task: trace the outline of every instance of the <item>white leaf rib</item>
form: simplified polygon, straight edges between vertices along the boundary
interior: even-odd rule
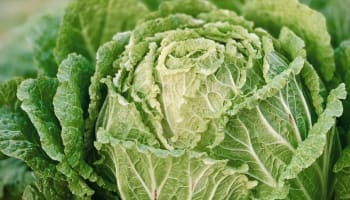
[[[285,111],[287,112],[288,116],[289,116],[293,119],[290,121],[294,131],[293,131],[298,142],[301,142],[302,141],[300,132],[293,115],[292,114],[292,113],[285,101],[283,97],[281,91],[280,94],[280,98],[278,98]]]
[[[241,126],[245,131],[247,135],[249,144],[248,143],[249,149],[251,153],[250,153],[255,160],[257,164],[260,168],[263,173],[265,174],[268,179],[269,180],[265,183],[273,187],[277,185],[277,184],[274,178],[271,173],[267,170],[265,166],[260,159],[256,153],[250,141],[251,141],[249,133],[249,131],[243,122],[238,118],[237,119],[241,125]]]
[[[204,175],[208,169],[210,169],[211,166],[209,164],[207,167],[202,170],[200,174],[196,177],[195,176],[195,180],[191,179],[191,199],[193,195],[195,190],[198,183]]]
[[[212,200],[214,199],[216,191],[217,191],[217,189],[221,183],[227,176],[223,176],[219,181],[216,181],[216,182],[212,189],[209,199]]]
[[[173,167],[168,167],[167,170],[166,176],[164,176],[164,178],[160,185],[159,185],[158,189],[159,193],[158,191],[158,195],[157,199],[159,199],[159,194],[160,196],[162,189],[163,191],[163,188],[166,182],[169,177],[170,172],[172,168]]]
[[[311,113],[309,109],[309,106],[308,106],[303,93],[301,89],[299,87],[298,83],[297,83],[295,78],[293,78],[293,80],[296,86],[298,92],[301,98],[301,100],[303,104],[304,108],[306,112],[307,117],[309,126],[311,129],[312,125],[312,122]]]
[[[158,198],[158,194],[155,195],[157,195],[155,198],[154,194],[154,190],[155,191],[157,190],[155,178],[154,170],[152,162],[149,154],[146,154],[147,162],[148,160],[148,166],[149,164],[148,170],[150,174],[151,182],[151,193],[153,198],[151,199],[158,199],[157,196]]]
[[[130,170],[131,168],[132,170],[136,176],[138,180],[139,180],[141,184],[144,188],[150,199],[152,199],[152,195],[148,188],[146,184],[143,180],[142,178],[135,168],[133,162],[132,163],[131,159],[125,149],[123,149],[123,153],[125,154],[127,159],[130,166]]]
[[[261,120],[262,124],[266,127],[273,137],[277,139],[280,143],[285,145],[290,151],[294,152],[295,150],[287,140],[278,133],[276,131],[269,123],[265,117],[262,113],[259,107],[260,106],[256,106],[257,111]]]

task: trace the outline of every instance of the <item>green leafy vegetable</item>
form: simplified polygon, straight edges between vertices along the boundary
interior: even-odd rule
[[[320,1],[274,0],[231,1],[205,0],[77,0],[68,5],[62,18],[51,16],[43,16],[32,33],[33,50],[32,55],[38,70],[38,77],[29,79],[21,78],[13,79],[0,85],[0,164],[5,166],[0,174],[22,169],[16,179],[24,182],[16,189],[8,178],[0,182],[0,188],[17,198],[23,193],[22,199],[148,199],[152,200],[185,199],[349,199],[350,164],[348,144],[349,116],[349,88],[350,46],[346,36],[347,27],[340,27],[347,19],[338,20],[344,13],[338,0]],[[331,14],[331,10],[340,10],[338,14]],[[321,11],[312,10],[308,5]]]

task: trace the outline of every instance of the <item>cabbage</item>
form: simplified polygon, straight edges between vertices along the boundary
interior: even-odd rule
[[[35,173],[36,181],[28,185],[23,195],[24,199],[209,199],[332,199],[336,190],[336,198],[346,198],[349,193],[349,167],[348,150],[341,151],[344,141],[342,133],[347,130],[346,112],[339,124],[337,118],[343,116],[343,101],[347,95],[343,82],[347,83],[348,47],[346,41],[334,51],[324,15],[295,0],[238,1],[234,5],[227,1],[182,0],[164,1],[116,1],[78,0],[68,6],[55,36],[56,47],[48,47],[49,57],[36,57],[41,70],[36,79],[15,79],[0,85],[0,149],[3,154],[23,160]],[[45,44],[45,37],[37,47]]]

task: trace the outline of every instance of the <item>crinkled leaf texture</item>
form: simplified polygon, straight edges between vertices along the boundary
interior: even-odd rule
[[[179,151],[188,152],[197,152],[206,153],[206,157],[221,162],[225,159],[228,168],[237,169],[247,165],[248,169],[243,175],[258,183],[256,187],[247,187],[250,191],[250,197],[261,199],[326,199],[331,197],[334,184],[332,167],[340,146],[337,129],[335,128],[336,120],[343,112],[342,101],[346,95],[343,83],[329,93],[323,85],[323,80],[330,81],[335,70],[333,51],[322,15],[295,1],[257,1],[247,2],[242,12],[251,22],[231,11],[219,9],[207,1],[195,0],[183,0],[179,1],[164,1],[159,6],[159,10],[151,14],[132,31],[118,36],[128,38],[124,51],[116,54],[116,42],[113,41],[101,48],[99,58],[106,57],[103,69],[108,69],[116,74],[96,72],[95,77],[106,77],[102,81],[108,88],[107,95],[98,117],[95,129],[98,135],[96,144],[102,160],[96,164],[115,176],[121,195],[129,195],[141,188],[140,195],[148,200],[158,195],[158,181],[152,182],[160,174],[152,174],[155,168],[151,158],[155,152],[166,152],[169,157]],[[134,179],[140,187],[132,188]],[[143,164],[145,157],[151,160],[147,164]],[[129,181],[124,180],[125,173],[129,174]],[[288,11],[284,5],[289,5],[292,9]],[[254,29],[253,21],[260,27]],[[113,52],[115,57],[113,63],[111,57]],[[104,98],[99,94],[99,101]],[[305,20],[295,14],[304,16]],[[129,160],[124,159],[127,155]]]
[[[308,59],[316,68],[322,78],[326,81],[331,81],[334,75],[335,67],[333,53],[333,49],[331,45],[331,38],[328,32],[325,18],[323,15],[300,3],[296,0],[284,0],[278,1],[270,0],[264,1],[257,0],[253,1],[248,1],[244,8],[243,15],[256,23],[255,24],[264,28],[274,35],[278,34],[281,27],[286,26],[302,37],[305,41]]]
[[[64,147],[64,152],[66,155],[69,163],[72,167],[77,169],[85,178],[89,178],[91,176],[92,170],[84,161],[83,141],[84,117],[84,112],[83,108],[87,100],[87,86],[89,85],[89,81],[87,81],[91,75],[92,71],[92,67],[88,61],[84,57],[72,54],[60,64],[57,76],[59,84],[55,95],[53,98],[53,106],[55,114],[62,127],[61,136]]]
[[[0,147],[2,153],[8,156],[20,159],[26,162],[35,172],[44,176],[50,176],[59,179],[63,177],[58,173],[55,167],[55,162],[49,159],[45,153],[41,149],[35,130],[27,116],[20,110],[18,101],[14,99],[18,85],[21,82],[15,79],[0,85],[0,94],[5,96],[1,98],[7,100],[0,105],[0,117],[1,115],[0,124]]]
[[[87,184],[85,179],[89,178],[93,182],[97,181],[96,178],[87,177],[87,172],[92,173],[92,169],[80,158],[81,154],[77,154],[79,159],[78,165],[74,165],[68,160],[75,156],[69,155],[70,151],[64,151],[64,147],[61,138],[61,127],[54,113],[54,96],[61,99],[58,89],[62,88],[62,79],[58,80],[51,78],[41,77],[37,79],[29,79],[22,82],[18,78],[0,85],[1,104],[0,107],[0,148],[3,154],[23,160],[34,172],[37,178],[45,180],[50,178],[50,181],[46,181],[40,182],[41,186],[35,186],[38,195],[42,193],[43,197],[51,199],[49,195],[49,191],[45,191],[49,183],[63,185],[66,191],[65,195],[75,196],[81,198],[90,198],[94,192]],[[73,66],[67,69],[73,69],[73,72],[65,71],[67,65],[63,64],[63,68],[59,70],[59,74],[67,72],[67,78],[77,78],[81,77],[85,78],[83,72],[78,76],[81,62],[73,62]],[[66,94],[74,95],[78,95],[83,91],[87,94],[87,86],[78,93],[68,89]],[[82,138],[82,132],[74,132],[69,137]],[[78,166],[85,166],[89,171],[84,171],[82,167],[78,168]],[[19,102],[16,97],[16,92],[19,99],[24,102]],[[75,56],[77,60],[84,58]],[[68,144],[67,149],[72,148]],[[71,62],[68,58],[66,63]],[[65,122],[70,121],[68,117]],[[102,185],[101,180],[98,184]],[[21,108],[26,112],[24,113]]]
[[[96,61],[96,72],[94,76],[89,91],[92,104],[89,105],[89,116],[84,125],[86,130],[84,133],[84,150],[87,154],[92,153],[95,123],[101,104],[101,99],[105,97],[104,87],[100,82],[101,78],[108,74],[113,75],[113,71],[109,68],[113,61],[113,57],[120,53],[124,48],[125,40],[128,41],[128,36],[116,40],[117,44],[104,45],[104,43],[112,39],[114,35],[120,32],[133,29],[137,21],[141,20],[149,13],[149,9],[143,1],[137,0],[122,1],[122,0],[79,0],[72,3],[67,7],[59,29],[54,52],[55,58],[57,63],[61,63],[69,54],[74,53],[84,56],[93,66]],[[109,46],[107,48],[113,48],[109,55],[104,55],[104,53],[96,53],[101,46]],[[106,51],[101,49],[101,52]]]
[[[120,194],[122,199],[214,199],[248,199],[249,189],[255,186],[255,182],[249,182],[247,177],[243,173],[248,169],[233,169],[227,166],[227,161],[219,161],[210,159],[206,155],[188,151],[169,151],[151,148],[143,145],[138,145],[132,142],[123,142],[111,139],[109,142],[108,133],[104,132],[99,132],[96,145],[99,151],[105,154],[105,160],[101,161],[106,165],[114,166],[115,168],[110,169],[115,176]]]
[[[61,127],[54,113],[53,98],[60,82],[53,78],[41,77],[37,79],[30,79],[23,81],[18,89],[17,94],[18,98],[22,101],[21,108],[26,112],[34,126],[38,135],[42,149],[51,159],[60,163],[56,163],[56,169],[62,173],[63,173],[67,182],[62,181],[65,179],[59,180],[62,184],[69,185],[70,189],[75,195],[79,196],[92,195],[92,191],[79,176],[79,172],[74,171],[69,164],[63,149],[64,149],[61,137]],[[54,178],[52,181],[56,181]]]
[[[54,160],[60,161],[62,157],[63,148],[60,136],[60,128],[58,124],[58,121],[54,115],[53,110],[52,101],[58,85],[58,83],[56,79],[41,77],[37,79],[28,79],[22,82],[17,92],[17,95],[20,101],[22,101],[21,107],[27,114],[31,120],[37,131],[41,142],[41,146],[46,153]]]
[[[98,110],[101,105],[100,98],[103,98],[103,87],[98,80],[108,74],[114,74],[103,68],[109,63],[98,59],[98,65],[97,70],[102,74],[95,77],[91,94],[96,93],[97,98],[91,97],[92,101],[97,101],[96,106],[92,105],[88,112],[90,76],[94,73],[95,54],[100,45],[109,40],[119,31],[132,29],[138,20],[149,12],[147,7],[139,1],[130,2],[110,0],[96,1],[92,0],[88,1],[73,1],[66,9],[62,20],[54,16],[45,16],[38,19],[38,23],[30,29],[33,49],[28,57],[33,58],[39,70],[37,79],[29,79],[22,82],[18,79],[7,82],[0,86],[0,123],[1,127],[0,142],[2,157],[7,156],[13,157],[23,160],[34,172],[37,177],[36,183],[27,188],[25,198],[43,199],[78,198],[86,199],[102,197],[117,198],[116,189],[112,184],[97,175],[92,165],[94,160],[93,143],[93,130]],[[125,42],[120,44],[117,38],[116,50],[120,52],[124,49]],[[95,117],[87,118],[89,112],[94,113]],[[119,39],[128,41],[128,37]],[[53,189],[48,191],[49,184]],[[56,45],[55,52],[52,50]]]
[[[56,168],[57,163],[49,158],[41,148],[39,139],[34,128],[26,114],[19,109],[19,102],[15,99],[16,91],[20,81],[15,79],[0,85],[0,93],[4,101],[0,103],[0,149],[2,153],[10,157],[13,157],[24,161],[33,171],[36,177],[49,177],[52,179],[63,182],[65,178]],[[70,191],[66,192],[70,194]]]

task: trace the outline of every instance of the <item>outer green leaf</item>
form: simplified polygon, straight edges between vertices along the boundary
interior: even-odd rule
[[[232,109],[227,112],[231,115],[235,115],[243,109],[251,109],[259,105],[261,100],[265,100],[266,99],[274,96],[287,85],[291,77],[292,77],[299,74],[304,65],[304,60],[299,57],[298,57],[290,64],[289,68],[278,75],[266,85],[262,88],[256,91],[253,95],[246,98],[244,100],[242,103],[234,103]]]
[[[29,79],[24,81],[20,86],[17,93],[18,98],[23,101],[21,107],[26,111],[37,131],[40,139],[41,147],[52,159],[60,162],[57,166],[57,168],[61,173],[65,175],[65,179],[71,191],[76,195],[82,197],[90,196],[94,193],[79,176],[79,172],[74,171],[69,164],[64,154],[62,141],[61,138],[61,129],[58,121],[54,114],[54,109],[52,104],[53,98],[57,91],[58,83],[57,79],[41,77],[37,79]]]
[[[13,113],[7,109],[1,108],[0,111],[1,120],[0,121],[0,148],[3,153],[8,156],[17,158],[22,160],[28,164],[35,172],[44,176],[48,176],[61,179],[63,177],[56,171],[55,162],[51,161],[47,156],[42,150],[39,145],[36,138],[34,128],[26,118],[23,113]]]
[[[322,155],[327,144],[327,134],[335,124],[336,117],[340,117],[343,111],[342,102],[339,100],[345,99],[346,95],[345,85],[343,84],[337,88],[331,91],[327,101],[327,106],[323,112],[319,117],[317,122],[313,126],[310,130],[308,136],[298,147],[294,155],[283,176],[288,179],[296,178],[299,173],[310,166]]]
[[[48,177],[60,180],[64,180],[65,178],[56,168],[57,162],[52,161],[45,153],[42,149],[35,129],[25,114],[19,109],[19,105],[15,97],[19,80],[15,79],[0,86],[1,90],[7,92],[0,92],[3,96],[3,104],[0,109],[0,149],[5,155],[23,160],[35,173],[41,177]],[[28,94],[42,94],[40,89],[53,87],[53,91],[46,91],[44,92],[54,93],[57,84],[54,80],[42,78],[39,80],[27,80],[22,87],[29,86],[29,88],[33,86],[37,86],[40,88],[32,88],[23,92]],[[26,102],[24,104],[29,110],[33,105],[33,108],[41,109],[41,107],[37,105],[44,97],[50,99],[50,96],[45,93],[36,103],[34,100],[30,102],[31,99],[26,99],[26,95],[22,93]],[[76,190],[72,191],[79,191],[82,196],[87,189],[82,189],[78,187],[86,188],[85,183],[77,178],[70,180],[75,183],[79,182],[81,184],[75,186]],[[44,113],[38,112],[34,112],[34,109],[31,117],[42,117],[41,114],[48,114],[50,110],[45,110]],[[41,121],[35,121],[35,124],[38,126],[40,131],[47,131],[43,125],[39,123]],[[36,83],[45,83],[47,81],[48,85],[36,85]],[[53,139],[48,134],[45,139]],[[50,145],[45,146],[51,150]],[[41,132],[42,135],[45,132]],[[44,105],[49,107],[49,105]]]
[[[92,178],[93,170],[84,160],[86,155],[84,151],[84,140],[83,136],[84,126],[84,111],[87,106],[88,99],[87,94],[90,76],[92,75],[92,65],[83,57],[72,53],[68,58],[61,63],[59,67],[57,77],[58,77],[59,85],[53,100],[54,111],[61,125],[62,129],[61,135],[64,146],[64,152],[70,165],[76,170],[85,178],[97,179],[93,176]]]
[[[90,187],[80,175],[80,171],[77,172],[75,169],[74,170],[70,164],[69,165],[68,159],[64,159],[62,162],[57,165],[57,169],[63,174],[65,175],[65,180],[67,181],[69,189],[73,192],[72,193],[80,198],[85,199],[90,199],[92,195],[93,195],[95,191],[90,188]]]
[[[298,35],[305,40],[307,56],[311,63],[315,66],[317,71],[320,73],[322,78],[326,81],[331,81],[334,75],[335,67],[333,53],[333,49],[330,43],[331,41],[330,37],[327,31],[326,21],[323,15],[311,9],[295,0],[278,0],[280,1],[270,0],[263,1],[261,0],[255,0],[251,1],[248,1],[244,8],[243,13],[245,17],[255,22],[257,26],[261,26],[267,30],[273,35],[277,36],[283,26],[287,26]]]
[[[256,183],[249,182],[243,171],[233,169],[226,166],[226,161],[211,160],[205,154],[201,154],[185,151],[168,151],[152,148],[145,146],[138,146],[134,143],[130,142],[120,142],[115,140],[110,143],[96,143],[97,147],[104,156],[109,159],[105,163],[115,174],[120,194],[123,199],[160,199],[158,200],[176,199],[248,199],[249,191]]]
[[[21,107],[28,115],[36,129],[40,138],[41,146],[46,153],[54,160],[61,161],[63,156],[63,148],[62,141],[60,135],[60,128],[59,123],[57,119],[54,114],[53,109],[52,101],[57,89],[58,83],[56,79],[42,77],[36,80],[30,79],[23,81],[18,90],[17,94],[18,98],[22,101]]]
[[[320,79],[312,65],[306,62],[302,70],[301,75],[305,83],[305,85],[310,93],[313,105],[318,116],[323,110],[323,104],[324,100],[322,96],[321,97],[322,90],[325,90]],[[286,27],[282,27],[279,37],[280,44],[284,51],[287,51],[288,57],[293,58],[299,56],[306,59],[305,42],[292,31]]]
[[[63,179],[62,175],[57,171],[55,167],[56,163],[48,158],[48,157],[41,149],[35,134],[34,128],[24,114],[19,111],[15,113],[5,108],[0,108],[0,149],[5,155],[23,160],[36,173],[46,177],[50,177],[58,179]]]
[[[16,93],[19,82],[18,80],[13,80],[15,81],[10,81],[0,86],[0,88],[12,88],[7,94],[8,100],[14,100],[11,102],[7,102],[7,105],[5,107],[0,104],[0,149],[2,153],[8,156],[16,158],[22,160],[36,173],[46,177],[51,177],[57,179],[62,179],[63,177],[56,169],[54,161],[50,160],[48,156],[43,152],[40,146],[38,137],[33,126],[27,117],[16,105],[17,101],[13,99]]]
[[[282,48],[288,53],[290,58],[293,58],[299,56],[306,58],[305,43],[301,38],[297,36],[294,32],[287,27],[282,27],[282,28],[279,35],[279,40],[281,43]]]
[[[55,53],[57,63],[61,62],[71,53],[78,53],[93,61],[95,60],[95,55],[97,50],[102,44],[111,39],[113,35],[119,32],[131,29],[135,26],[137,20],[145,16],[148,11],[145,5],[138,0],[130,0],[126,1],[120,0],[79,0],[74,2],[66,8],[65,14],[59,31]]]
[[[84,148],[84,118],[87,114],[86,112],[88,100],[88,89],[90,76],[92,75],[92,65],[82,56],[74,54],[70,54],[67,59],[64,60],[59,67],[57,76],[59,83],[56,93],[53,99],[54,112],[59,121],[62,128],[61,132],[61,136],[64,147],[64,152],[65,156],[61,163],[58,165],[58,169],[68,177],[69,186],[75,195],[83,197],[92,195],[93,193],[80,177],[81,175],[84,179],[88,179],[92,182],[97,182],[100,186],[112,189],[109,184],[96,175],[93,169],[86,161],[88,155]],[[75,183],[79,180],[79,184]]]

